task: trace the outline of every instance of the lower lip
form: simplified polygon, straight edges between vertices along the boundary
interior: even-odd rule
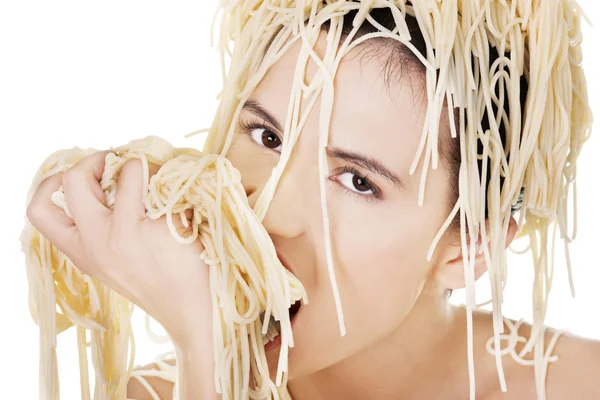
[[[266,352],[278,347],[281,345],[281,335],[278,335],[274,340],[266,344],[264,348]]]
[[[265,352],[272,350],[281,346],[281,335],[279,334],[274,340],[268,343],[264,346]],[[290,322],[291,322],[291,328],[293,329],[294,324],[301,309],[303,305],[302,305],[294,316]],[[282,263],[286,269],[293,273],[286,263],[285,265],[282,260]],[[281,260],[279,253],[277,253],[278,258]]]
[[[264,346],[265,352],[272,350],[281,346],[281,334],[279,334],[274,340],[268,343]],[[300,311],[302,307],[303,306],[301,306],[297,313],[294,316],[291,321],[291,328],[293,329],[295,322]]]

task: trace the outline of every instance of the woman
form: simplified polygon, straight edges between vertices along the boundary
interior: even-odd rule
[[[495,357],[486,350],[487,340],[494,335],[492,316],[478,311],[473,316],[475,387],[469,387],[467,313],[447,303],[450,291],[469,285],[463,269],[465,247],[461,246],[459,217],[454,219],[438,243],[430,259],[427,255],[432,241],[456,203],[461,153],[457,141],[439,139],[440,166],[428,172],[423,205],[419,206],[421,166],[409,174],[427,117],[426,68],[409,47],[384,40],[367,40],[344,57],[335,76],[335,90],[328,145],[327,198],[336,276],[343,305],[347,336],[340,337],[335,306],[328,275],[319,183],[319,108],[310,113],[263,222],[284,265],[302,281],[310,300],[293,318],[294,345],[289,354],[289,391],[294,399],[464,399],[473,394],[479,399],[532,399],[544,389],[536,388],[533,369],[505,356],[502,360],[509,393],[500,391]],[[81,269],[126,296],[158,320],[169,333],[177,349],[182,399],[215,399],[211,322],[212,314],[207,268],[197,268],[202,245],[184,246],[172,239],[164,222],[144,219],[141,164],[128,162],[119,178],[116,203],[112,211],[103,205],[104,196],[99,186],[105,152],[91,155],[65,173],[48,179],[40,185],[28,209],[28,219]],[[272,66],[244,103],[227,156],[240,171],[251,205],[255,204],[279,160],[297,60],[302,47],[298,41]],[[600,343],[563,333],[553,349],[558,360],[549,364],[545,389],[548,399],[600,399],[600,387],[593,373],[600,369]],[[421,56],[427,57],[426,43],[416,18],[405,16],[412,44]],[[473,263],[474,279],[481,277],[487,270],[485,237],[479,237]],[[52,205],[50,195],[62,185],[73,221]],[[391,31],[396,26],[392,14],[386,8],[370,11],[377,23]],[[442,113],[440,130],[447,139],[460,122]],[[324,24],[314,49],[322,58],[327,48],[326,38],[330,25]],[[271,372],[276,371],[279,348],[276,342],[266,345]],[[136,381],[131,381],[128,398],[149,398],[147,390]],[[150,382],[164,399],[171,397],[172,384],[155,379]],[[505,248],[509,246],[519,229],[513,217],[507,221]],[[356,34],[357,38],[381,29],[366,22]],[[311,61],[306,72],[309,83],[319,67]],[[349,34],[356,11],[344,15]],[[532,329],[522,324],[518,334],[529,338]],[[545,342],[550,342],[555,332],[548,329]],[[506,125],[501,129],[506,143]]]

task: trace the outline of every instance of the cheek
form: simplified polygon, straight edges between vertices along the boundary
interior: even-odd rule
[[[394,280],[412,277],[420,277],[426,273],[429,265],[426,259],[427,252],[436,232],[435,228],[427,216],[427,211],[416,207],[412,204],[395,204],[389,207],[369,204],[362,205],[356,200],[349,199],[335,210],[331,218],[335,225],[332,230],[336,256],[344,267],[344,272],[352,280]]]
[[[277,162],[277,156],[273,156],[265,152],[261,152],[259,148],[253,144],[245,137],[240,133],[236,133],[232,143],[226,156],[235,168],[239,170],[242,178],[242,182],[246,189],[251,188],[256,189],[260,188],[265,184]]]
[[[244,167],[247,163],[248,159],[247,154],[248,150],[247,145],[241,137],[241,133],[235,133],[228,151],[225,157],[231,162],[233,166],[241,172],[245,169]]]
[[[431,265],[426,259],[427,250],[435,233],[434,229],[427,229],[418,217],[391,216],[388,208],[387,213],[382,212],[379,216],[374,210],[364,211],[370,218],[358,219],[337,225],[336,230],[332,235],[335,239],[336,257],[342,268],[346,298],[350,298],[353,304],[345,309],[351,310],[357,325],[377,326],[380,335],[396,327],[410,309],[421,284],[429,272]],[[423,215],[423,210],[404,208],[414,212],[402,212],[407,215]],[[395,205],[396,209],[402,210],[403,206]],[[376,208],[372,204],[364,207]]]

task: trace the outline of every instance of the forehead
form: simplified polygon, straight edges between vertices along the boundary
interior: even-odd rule
[[[330,144],[366,153],[401,169],[407,169],[416,151],[424,120],[425,106],[420,93],[420,77],[411,77],[406,74],[399,79],[386,82],[384,68],[403,68],[399,66],[386,64],[388,50],[376,47],[364,49],[359,46],[350,51],[341,61],[334,79],[334,96],[333,109],[330,127]],[[259,101],[283,123],[287,114],[290,97],[292,93],[301,46],[300,39],[272,66],[258,86],[252,96]],[[308,134],[312,136],[318,135],[321,98],[311,112],[302,136]],[[318,70],[317,64],[309,59],[304,78],[304,85],[310,85]],[[322,32],[313,50],[322,58],[327,47],[326,35]],[[308,102],[304,99],[301,103],[301,116]],[[398,170],[398,174],[406,172]]]

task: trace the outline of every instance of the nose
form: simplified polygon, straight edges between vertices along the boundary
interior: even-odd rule
[[[300,236],[306,228],[306,224],[309,219],[305,215],[308,211],[306,197],[306,191],[303,190],[304,183],[299,178],[291,165],[288,164],[278,183],[275,193],[262,222],[269,234],[282,237],[290,238]],[[264,183],[261,187],[250,184],[244,186],[251,207],[255,207],[257,201],[266,183],[266,179]]]

